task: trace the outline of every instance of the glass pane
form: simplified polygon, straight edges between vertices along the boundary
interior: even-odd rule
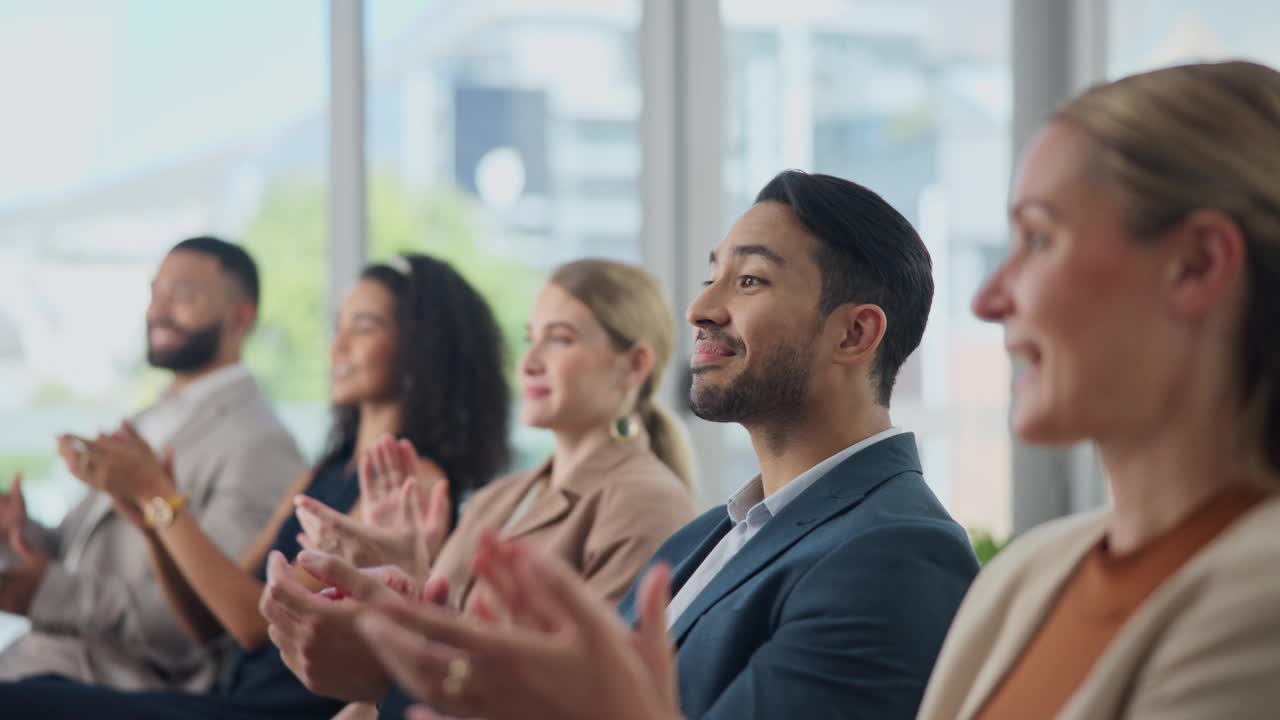
[[[568,0],[536,4],[480,0],[464,3],[425,3],[402,0],[371,0],[368,4],[369,65],[368,120],[370,250],[375,259],[403,249],[428,252],[449,260],[489,299],[503,327],[513,361],[523,347],[523,328],[533,295],[549,268],[567,260],[591,255],[640,262],[639,119],[641,95],[636,48],[640,6],[639,0]],[[536,463],[550,447],[547,437],[516,426],[520,465]]]
[[[0,5],[0,84],[5,100],[0,169],[0,428],[0,485],[22,469],[31,512],[44,522],[56,522],[83,490],[55,459],[54,436],[60,432],[95,433],[152,401],[167,376],[144,365],[144,315],[151,276],[167,249],[186,236],[211,232],[244,242],[257,257],[262,277],[263,306],[247,358],[303,446],[312,450],[324,438],[325,354],[327,91],[327,5],[309,0],[232,0],[197,4],[139,0],[94,1],[50,0]]]
[[[1276,42],[1276,24],[1280,17],[1280,6],[1269,0],[1236,0],[1230,3],[1194,0],[1112,0],[1109,4],[1108,70],[1112,78],[1159,67],[1200,60],[1217,60],[1229,58],[1247,59],[1280,66],[1280,46]]]
[[[849,178],[874,189],[912,221],[929,247],[935,268],[936,295],[924,342],[902,369],[893,400],[894,423],[917,433],[927,480],[962,524],[1006,535],[1010,527],[1009,438],[1006,421],[1010,376],[999,328],[980,323],[970,314],[969,303],[979,284],[1005,252],[1010,123],[1009,10],[1006,0],[955,3],[938,0],[796,0],[783,4],[767,0],[721,0],[726,46],[726,126],[723,171],[726,227],[751,204],[754,195],[778,170],[796,168]],[[745,432],[735,425],[726,429],[732,459],[722,480],[726,495],[756,471]]]

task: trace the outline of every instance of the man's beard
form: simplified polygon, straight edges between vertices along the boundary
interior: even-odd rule
[[[723,385],[715,385],[709,380],[699,381],[698,376],[713,369],[693,369],[694,377],[689,396],[691,409],[700,418],[714,422],[747,422],[768,416],[770,422],[787,423],[800,414],[805,401],[812,372],[808,346],[783,343],[769,350],[757,368],[747,370]]]
[[[153,327],[162,327],[182,335],[185,339],[179,346],[166,350],[158,350],[152,347],[148,340],[147,361],[151,366],[176,372],[190,372],[200,370],[210,365],[218,353],[222,327],[221,321],[215,321],[206,327],[189,330],[167,323],[159,323],[148,326],[148,335]]]

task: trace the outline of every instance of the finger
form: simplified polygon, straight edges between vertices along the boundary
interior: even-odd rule
[[[638,591],[639,601],[639,614],[635,636],[637,648],[665,699],[672,704],[677,698],[677,685],[675,677],[674,644],[667,628],[666,609],[670,602],[671,568],[665,563],[658,563],[648,570],[641,580]]]
[[[423,584],[421,592],[420,602],[440,606],[444,606],[448,603],[449,589],[449,582],[447,578],[443,576],[435,576],[430,578]]]
[[[261,612],[270,621],[275,622],[278,615],[285,621],[315,610],[314,603],[318,602],[310,591],[297,580],[292,569],[281,552],[274,550],[268,555],[267,574],[267,582],[260,605]]]
[[[135,428],[134,425],[126,420],[122,422],[120,427],[122,436],[133,444],[150,449],[150,445]]]
[[[146,443],[144,439],[133,424],[127,420],[121,422],[121,429],[123,433],[135,440]]]
[[[298,554],[297,561],[301,567],[324,583],[338,587],[359,601],[366,602],[393,597],[383,583],[361,572],[351,564],[336,556],[310,550],[306,550]]]
[[[410,477],[401,487],[399,501],[399,505],[405,519],[405,525],[411,533],[410,556],[411,567],[404,568],[421,578],[429,574],[433,559],[433,548],[428,537],[424,535],[419,509],[423,506],[422,492],[417,481]]]
[[[21,503],[22,498],[21,489],[22,476],[21,471],[16,471],[13,475],[10,485],[9,490],[7,494]]]
[[[523,555],[528,561],[516,565],[516,569],[525,568],[532,572],[533,577],[542,581],[555,599],[577,619],[586,619],[598,614],[604,604],[586,588],[585,584],[578,575],[561,560],[543,553],[528,552]]]
[[[383,472],[383,492],[387,495],[400,487],[400,478],[395,457],[394,448],[389,437],[384,442],[379,444],[377,451],[379,459]]]
[[[380,444],[376,444],[367,451],[371,457],[373,470],[371,477],[371,499],[379,499],[385,494],[388,481],[387,478],[387,471],[382,453],[380,451]]]
[[[407,709],[404,715],[405,720],[452,720],[447,716],[443,715],[436,712],[426,705],[416,704]]]
[[[433,551],[442,545],[450,524],[451,502],[448,483],[445,478],[437,481],[431,490],[430,497],[425,507],[422,528],[422,533],[429,546]]]
[[[171,446],[166,446],[163,457],[162,464],[164,470],[167,475],[176,480],[174,469],[175,455],[175,449]]]
[[[351,535],[358,535],[359,522],[319,501],[305,495],[299,495],[294,498],[295,514],[304,513],[310,515],[312,521],[330,529],[345,532]]]
[[[566,625],[568,618],[563,608],[547,595],[540,582],[526,566],[528,562],[524,546],[516,542],[501,542],[493,530],[485,530],[482,534],[474,565],[483,568],[487,565],[504,568],[510,579],[510,584],[502,586],[506,597],[502,598],[509,608],[515,608],[523,627],[540,629],[544,632],[551,632]],[[496,572],[487,568],[486,572]]]
[[[358,477],[360,493],[361,498],[367,501],[373,498],[375,493],[374,485],[375,481],[374,475],[375,471],[372,454],[371,452],[367,451],[360,456],[358,463]]]
[[[14,553],[24,566],[31,565],[38,561],[38,555],[26,542],[23,536],[23,529],[21,525],[15,525],[9,529],[8,539],[11,547]]]
[[[316,542],[319,543],[328,541],[332,536],[319,516],[312,512],[306,507],[295,505],[295,509],[294,513],[305,534]]]
[[[476,576],[484,581],[492,601],[500,604],[501,608],[488,607],[490,611],[505,615],[514,623],[527,626],[529,622],[520,589],[510,565],[499,558],[495,552],[482,547],[473,563],[473,571]],[[481,595],[480,600],[486,599]]]
[[[400,602],[376,602],[371,606],[393,624],[412,631],[419,637],[428,637],[442,645],[471,653],[487,653],[501,641],[476,627],[455,612],[433,605],[421,605],[413,606]]]
[[[296,539],[300,547],[305,550],[320,551],[319,546],[310,537],[307,533],[303,532],[297,534]]]
[[[508,622],[505,614],[500,614],[496,611],[495,606],[485,599],[485,593],[479,588],[474,588],[468,600],[465,611],[472,617],[484,623],[492,625]]]
[[[379,567],[361,570],[362,573],[379,582],[385,587],[401,597],[414,600],[421,590],[416,580],[411,577],[399,567],[392,565],[386,565]]]
[[[397,444],[397,448],[399,456],[399,463],[403,474],[410,474],[415,473],[419,460],[419,456],[413,444],[407,439],[400,439]]]
[[[411,632],[384,613],[372,611],[361,612],[356,621],[356,627],[376,655],[400,686],[416,699],[436,701],[432,704],[439,705],[439,691],[451,660],[458,656],[458,652],[451,652]]]

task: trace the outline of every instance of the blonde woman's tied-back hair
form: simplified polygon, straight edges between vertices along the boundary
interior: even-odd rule
[[[1095,87],[1060,107],[1054,118],[1076,125],[1095,143],[1094,167],[1122,191],[1132,233],[1143,241],[1155,238],[1200,208],[1216,209],[1229,215],[1239,227],[1246,243],[1247,298],[1240,346],[1243,402],[1263,414],[1262,443],[1272,470],[1280,470],[1280,320],[1280,72],[1258,63],[1236,61],[1178,66],[1135,75]]]
[[[634,410],[641,417],[654,452],[690,490],[693,481],[689,447],[679,421],[658,404],[654,396],[673,351],[673,333],[671,309],[655,279],[642,269],[625,263],[599,259],[584,259],[562,265],[553,272],[550,281],[569,293],[585,305],[609,335],[618,350],[627,350],[639,341],[647,344],[653,350],[654,362],[652,373],[640,389]]]

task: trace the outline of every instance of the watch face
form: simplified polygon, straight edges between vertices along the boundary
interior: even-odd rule
[[[149,501],[145,507],[144,517],[149,525],[153,527],[166,527],[173,522],[173,509],[163,498],[157,497]]]

